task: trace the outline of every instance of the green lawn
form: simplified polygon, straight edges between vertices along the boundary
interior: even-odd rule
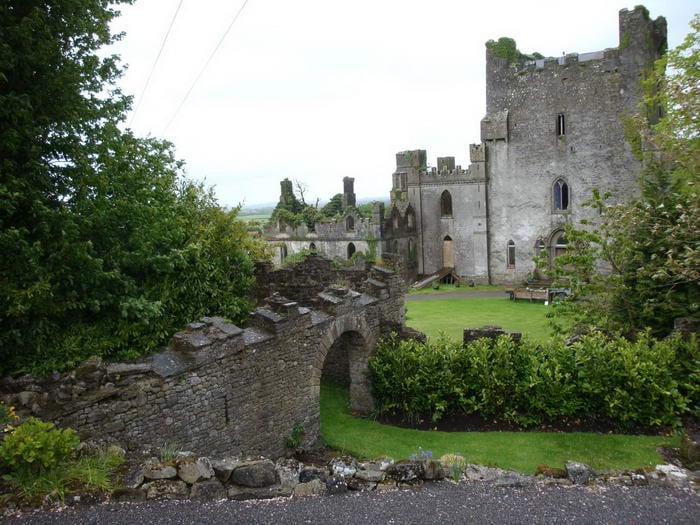
[[[441,283],[436,291],[431,285],[421,289],[409,289],[408,294],[409,295],[440,294],[454,292],[467,292],[490,291],[501,292],[505,289],[501,286],[489,285],[477,285],[470,287],[462,285]]]
[[[425,333],[433,339],[443,331],[450,337],[461,341],[463,329],[479,327],[486,325],[497,325],[506,330],[520,331],[535,339],[543,340],[550,336],[545,315],[552,309],[540,302],[509,301],[504,293],[504,298],[438,298],[406,302],[407,314],[406,324]]]
[[[389,456],[398,459],[408,458],[420,447],[425,450],[431,450],[434,458],[446,453],[460,452],[469,462],[515,469],[522,472],[532,473],[541,464],[562,468],[567,460],[580,461],[596,469],[617,469],[650,467],[663,461],[655,449],[660,445],[679,446],[679,439],[653,436],[637,436],[606,434],[572,433],[502,432],[461,432],[419,431],[383,425],[373,421],[354,417],[350,414],[347,389],[336,385],[323,383],[321,387],[321,433],[325,445],[360,458],[373,458],[381,456]]]

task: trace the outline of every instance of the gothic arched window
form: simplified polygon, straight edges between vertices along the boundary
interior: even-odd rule
[[[570,199],[568,184],[562,178],[555,180],[552,191],[552,202],[554,211],[565,211],[569,209]]]
[[[452,203],[452,199],[451,195],[448,190],[444,190],[441,196],[441,217],[452,217],[453,213]]]
[[[353,243],[349,243],[347,247],[347,258],[350,259],[355,252],[356,250],[355,246]]]

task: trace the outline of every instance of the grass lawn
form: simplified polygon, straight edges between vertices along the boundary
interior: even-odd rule
[[[461,340],[463,329],[467,327],[474,328],[486,325],[497,325],[506,330],[519,331],[535,339],[544,340],[550,336],[545,315],[551,309],[540,302],[509,301],[504,293],[504,298],[437,298],[406,302],[407,313],[406,324],[425,333],[433,339],[443,332],[450,338]]]
[[[413,295],[436,294],[455,292],[467,292],[490,291],[501,292],[505,289],[501,286],[480,284],[470,287],[462,285],[448,284],[441,283],[436,291],[430,285],[421,289],[409,289],[408,295]]]
[[[598,470],[650,467],[663,461],[655,449],[660,445],[679,446],[679,438],[580,433],[494,432],[465,432],[453,433],[434,431],[419,431],[383,425],[374,421],[353,417],[350,413],[347,389],[336,385],[323,383],[321,387],[321,434],[326,445],[359,458],[373,458],[381,456],[390,456],[397,460],[408,458],[420,447],[424,450],[431,450],[434,458],[449,453],[460,452],[469,462],[514,469],[531,474],[541,464],[562,468],[567,460],[580,461]]]

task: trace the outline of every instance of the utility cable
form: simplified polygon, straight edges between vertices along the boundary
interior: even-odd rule
[[[204,65],[186,93],[165,127],[165,131],[167,131],[184,105],[189,96],[200,79],[214,56],[218,50],[248,2],[248,0],[244,0],[241,6],[236,13],[231,22],[208,57]]]
[[[160,58],[173,26],[184,0],[180,0],[178,5],[170,22],[170,24],[164,37],[157,55],[149,73],[148,76],[133,112],[129,120],[128,125],[130,127],[136,115],[141,104],[152,77]]]

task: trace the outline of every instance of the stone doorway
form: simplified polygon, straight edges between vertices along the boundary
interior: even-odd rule
[[[369,412],[374,408],[369,381],[367,375],[367,363],[369,351],[364,337],[358,331],[346,331],[339,336],[328,350],[321,371],[321,381],[333,382],[349,389],[351,408],[354,412],[365,414]]]
[[[443,268],[454,268],[454,254],[453,241],[449,235],[444,238],[443,243]]]

